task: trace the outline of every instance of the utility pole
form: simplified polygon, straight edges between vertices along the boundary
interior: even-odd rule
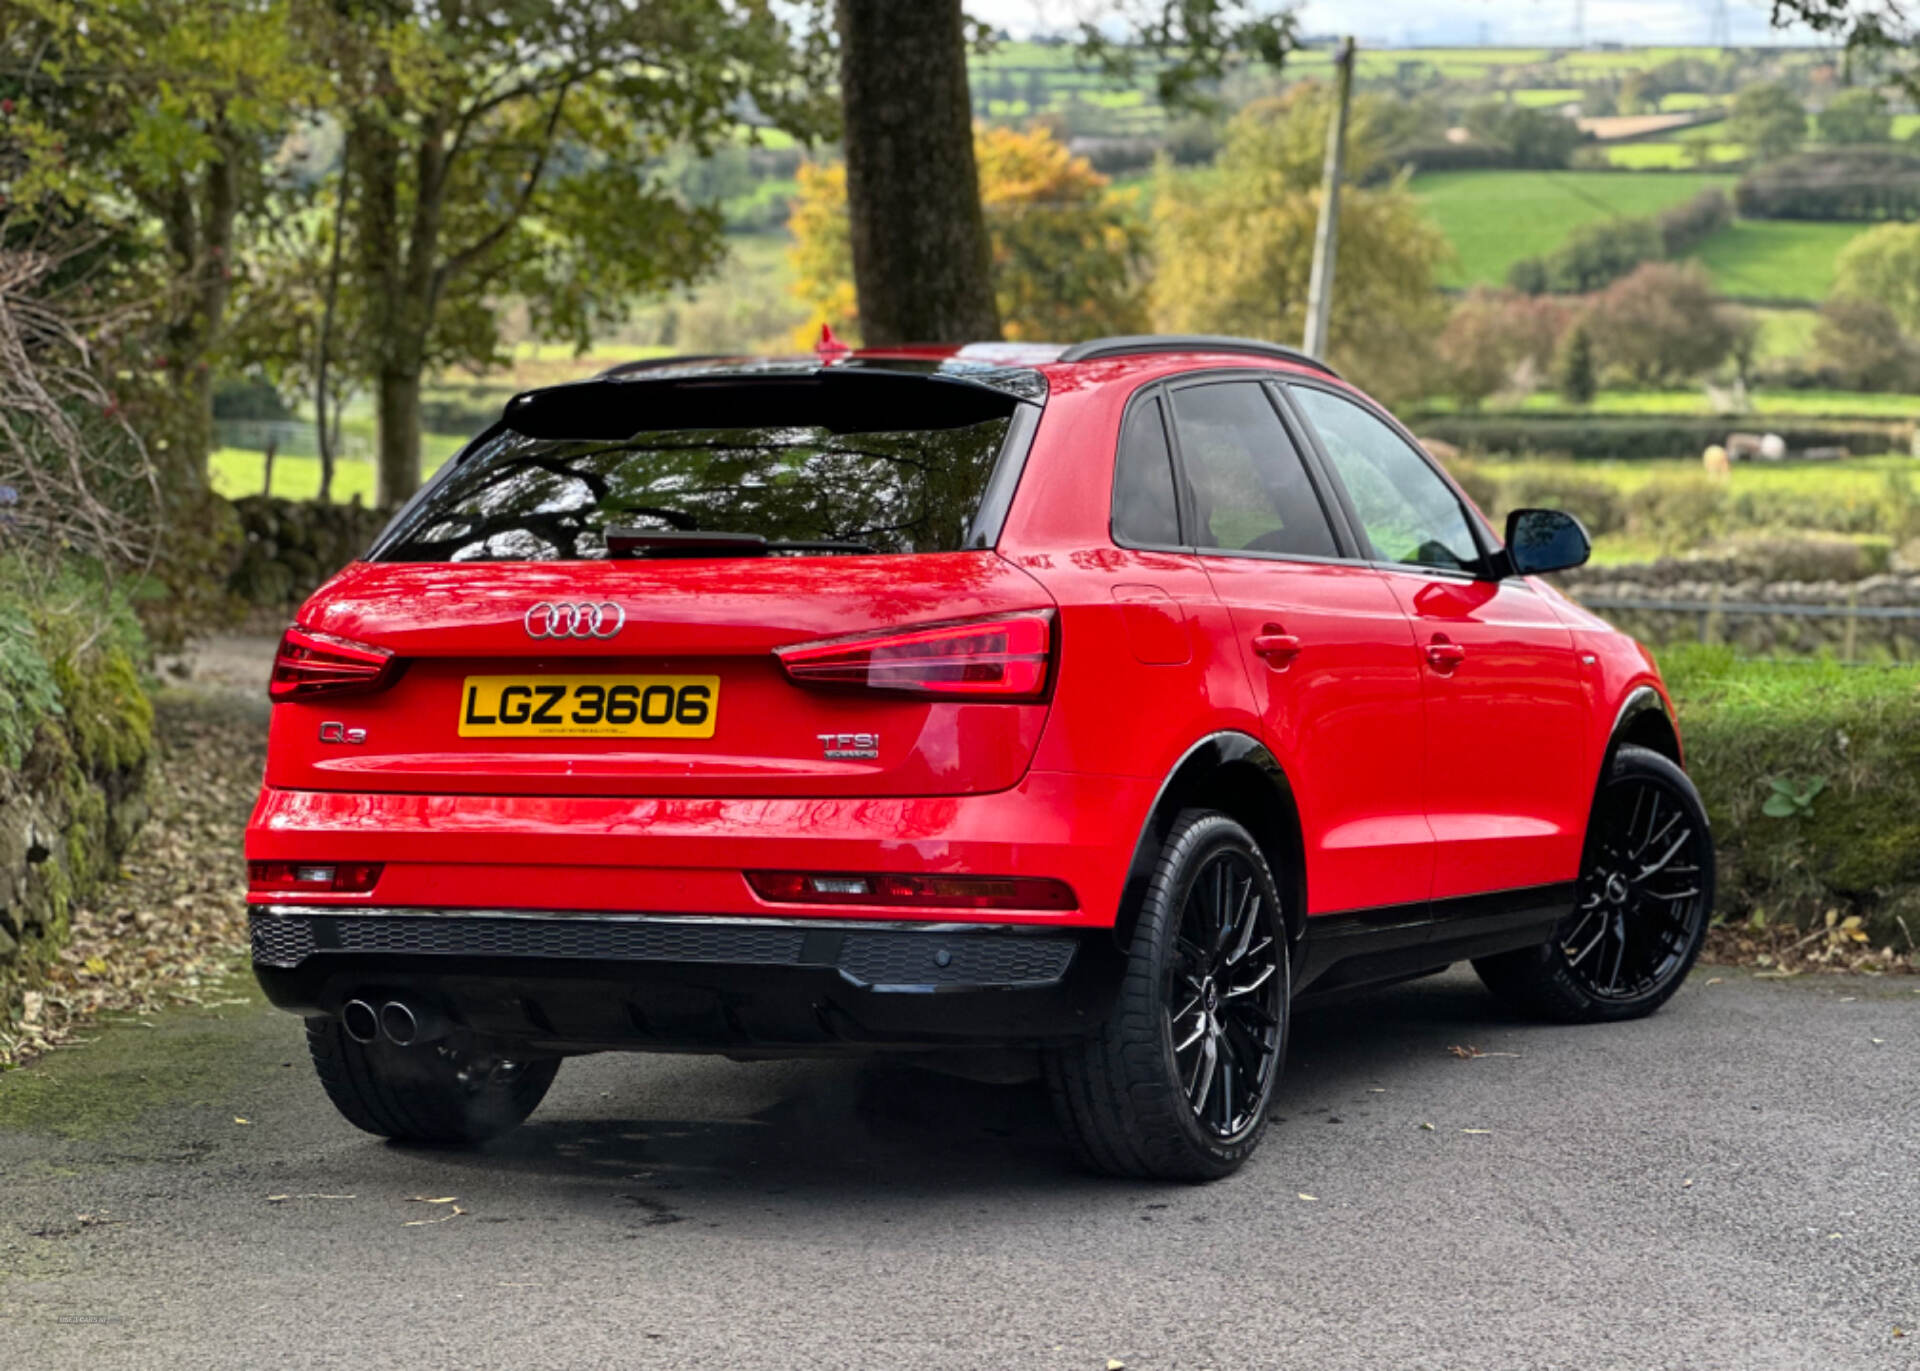
[[[1352,86],[1355,40],[1350,36],[1344,39],[1336,56],[1336,106],[1330,119],[1323,175],[1322,202],[1320,206],[1309,285],[1304,350],[1313,357],[1323,358],[1326,351],[1336,263],[1340,188],[1344,175],[1345,147]]]

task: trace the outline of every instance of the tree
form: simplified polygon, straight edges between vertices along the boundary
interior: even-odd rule
[[[1009,337],[1066,341],[1106,334],[1136,332],[1147,326],[1141,268],[1146,252],[1146,228],[1130,194],[1118,192],[1083,158],[1073,156],[1044,126],[1023,132],[998,127],[976,129],[974,144],[990,250],[996,309]],[[859,327],[852,274],[845,168],[807,164],[800,171],[800,188],[791,217],[796,294],[811,310],[796,342],[810,346],[823,323],[849,338]]]
[[[347,121],[343,175],[348,179],[351,289],[344,300],[366,349],[354,362],[374,391],[379,430],[378,497],[388,505],[406,498],[419,482],[420,383],[429,366],[495,361],[503,299],[523,300],[535,335],[586,345],[597,330],[623,317],[632,300],[702,275],[720,256],[718,211],[679,199],[657,161],[674,144],[704,151],[735,135],[744,110],[805,135],[821,129],[823,108],[808,91],[820,52],[803,46],[766,0],[650,0],[513,0],[503,11],[475,11],[461,0],[427,0],[405,8],[367,0],[324,11],[314,19],[314,54],[330,65]]]
[[[1725,362],[1735,343],[1736,323],[1719,304],[1702,269],[1695,263],[1648,262],[1607,288],[1591,304],[1586,325],[1600,364],[1621,369],[1640,385],[1668,385],[1693,379]]]
[[[1755,158],[1762,161],[1778,158],[1794,150],[1805,139],[1807,114],[1798,99],[1788,87],[1779,82],[1748,86],[1736,96],[1727,124],[1728,134],[1732,140],[1745,144]]]
[[[1892,311],[1877,301],[1837,296],[1822,305],[1813,335],[1813,352],[1842,385],[1864,391],[1905,391],[1920,383],[1920,346],[1904,331]]]
[[[1555,360],[1554,374],[1556,387],[1562,399],[1571,405],[1584,407],[1592,402],[1597,392],[1597,380],[1591,336],[1583,317],[1575,321],[1563,336]]]
[[[1831,298],[1873,301],[1884,307],[1908,335],[1920,336],[1920,224],[1883,224],[1858,235],[1848,242],[1837,259]]]
[[[834,5],[853,258],[863,329],[868,343],[961,341],[997,336],[988,243],[972,149],[972,113],[965,71],[967,35],[958,0],[813,0],[814,6]],[[1174,107],[1205,99],[1198,92],[1241,57],[1277,69],[1294,43],[1295,18],[1261,0],[1121,0],[1115,18],[1128,36],[1119,40],[1097,23],[1083,25],[1078,53],[1113,79],[1132,79],[1142,56],[1157,57],[1154,79],[1162,103]]]
[[[1469,108],[1465,117],[1465,127],[1482,143],[1508,150],[1516,167],[1549,169],[1566,167],[1584,137],[1574,122],[1555,112],[1508,104],[1498,101],[1486,101]]]
[[[1886,99],[1876,88],[1854,88],[1840,93],[1816,117],[1820,137],[1826,142],[1847,144],[1884,143],[1891,140],[1892,114]]]
[[[960,0],[838,0],[837,17],[851,256],[864,336],[871,345],[999,337],[1000,326],[990,274],[991,258],[975,163],[965,35]]]
[[[296,113],[319,99],[323,89],[296,56],[290,10],[282,0],[98,0],[79,11],[60,0],[10,0],[4,26],[4,77],[19,99],[8,129],[10,141],[26,155],[11,194],[55,219],[85,218],[142,254],[151,241],[162,269],[156,356],[171,402],[153,417],[152,447],[166,489],[189,507],[206,494],[206,460],[212,445],[212,392],[238,266],[236,247],[273,185],[267,159]]]
[[[1199,184],[1164,173],[1153,204],[1156,273],[1150,293],[1154,325],[1172,331],[1222,332],[1291,340],[1303,333],[1311,251],[1319,207],[1318,173],[1276,164],[1268,155],[1270,137],[1256,114],[1244,113],[1232,121],[1214,176]],[[1444,235],[1427,220],[1401,180],[1379,189],[1351,188],[1343,192],[1339,234],[1340,289],[1334,294],[1330,357],[1346,374],[1384,398],[1410,397],[1426,392],[1433,338],[1443,326],[1446,306],[1435,285],[1435,269],[1451,255]]]
[[[1851,67],[1855,62],[1876,69],[1884,68],[1888,79],[1905,90],[1910,98],[1920,99],[1920,69],[1909,59],[1920,42],[1920,20],[1907,0],[1772,0],[1771,21],[1776,29],[1802,24],[1824,37],[1840,39]]]
[[[1507,386],[1529,388],[1548,374],[1570,310],[1561,301],[1477,286],[1453,308],[1435,348],[1445,372],[1449,391],[1469,408]]]

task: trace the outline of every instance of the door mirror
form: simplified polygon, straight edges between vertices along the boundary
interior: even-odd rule
[[[1508,515],[1506,527],[1506,548],[1513,575],[1528,575],[1559,571],[1583,565],[1590,557],[1591,545],[1587,532],[1577,518],[1565,512],[1538,508],[1515,509]]]

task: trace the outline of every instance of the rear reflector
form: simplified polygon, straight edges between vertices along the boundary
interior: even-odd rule
[[[249,892],[258,894],[269,893],[307,894],[322,893],[368,893],[375,887],[383,869],[382,863],[298,863],[266,861],[248,863]]]
[[[392,651],[294,627],[288,628],[278,649],[269,686],[270,699],[277,702],[376,690],[390,684],[397,664]]]
[[[1053,611],[1044,611],[800,644],[779,649],[776,654],[789,677],[800,684],[900,691],[942,697],[1012,701],[1039,700],[1047,691],[1053,634]]]
[[[1073,910],[1078,905],[1071,887],[1054,879],[877,873],[869,874],[751,871],[745,873],[752,890],[766,901],[783,903],[910,906],[969,909]]]

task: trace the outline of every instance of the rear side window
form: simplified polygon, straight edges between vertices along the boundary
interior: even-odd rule
[[[1297,451],[1261,384],[1235,381],[1185,387],[1173,393],[1173,406],[1182,463],[1192,494],[1195,526],[1191,540],[1202,549],[1333,557],[1338,551],[1326,516]]]
[[[669,393],[650,398],[639,385],[615,396],[624,406],[611,418],[605,405],[521,416],[510,408],[506,427],[484,437],[397,522],[374,553],[376,561],[413,562],[593,560],[608,557],[607,530],[755,534],[772,544],[849,543],[848,551],[919,553],[961,550],[1011,428],[1016,400],[983,391],[973,397],[894,393],[863,407],[864,389],[851,385],[829,394],[740,384],[689,395]]]
[[[1177,546],[1181,543],[1171,454],[1158,397],[1136,404],[1129,413],[1118,446],[1112,510],[1112,531],[1116,541],[1133,546]]]
[[[1445,481],[1390,427],[1356,403],[1316,388],[1296,385],[1291,392],[1309,419],[1349,496],[1378,558],[1384,561],[1473,572],[1482,570],[1483,559],[1461,504]]]

